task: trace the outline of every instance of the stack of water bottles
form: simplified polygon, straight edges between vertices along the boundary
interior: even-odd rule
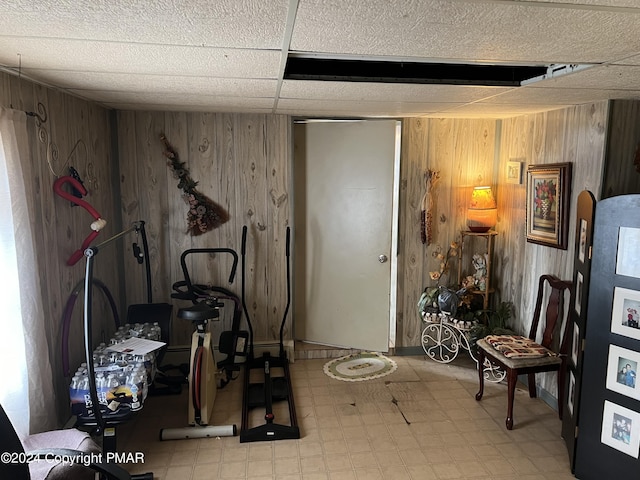
[[[161,340],[161,330],[159,324],[137,324],[127,324],[120,327],[108,344],[102,343],[93,351],[93,358],[96,387],[99,403],[108,407],[106,414],[113,413],[120,413],[123,409],[140,410],[147,396],[149,385],[155,377],[156,357],[154,352],[140,355],[110,351],[108,346],[113,346],[133,337],[157,341]],[[72,414],[83,417],[93,415],[93,407],[90,394],[88,371],[86,363],[82,363],[73,376],[70,383],[70,397]]]

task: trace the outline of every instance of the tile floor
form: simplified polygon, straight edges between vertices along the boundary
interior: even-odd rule
[[[508,432],[503,424],[506,411],[506,387],[502,384],[487,384],[482,402],[476,402],[477,378],[473,363],[461,361],[454,365],[440,365],[422,356],[396,356],[397,370],[384,378],[365,382],[344,382],[327,377],[321,369],[328,359],[296,360],[291,366],[292,382],[301,436],[299,440],[240,443],[238,437],[159,441],[159,428],[185,426],[187,416],[187,395],[150,397],[138,417],[118,429],[118,450],[122,452],[144,452],[144,465],[124,465],[132,473],[154,472],[154,478],[172,480],[222,479],[283,480],[367,480],[492,479],[552,480],[573,479],[557,413],[539,399],[530,399],[524,388],[516,393],[514,430]],[[241,426],[242,380],[238,379],[217,392],[215,423],[221,425],[234,423]]]

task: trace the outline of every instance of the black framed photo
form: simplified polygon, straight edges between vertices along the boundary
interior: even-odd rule
[[[570,413],[570,415],[574,416],[575,394],[575,388],[576,382],[575,377],[573,371],[569,371],[569,388],[567,405]]]
[[[601,442],[621,452],[638,459],[640,443],[640,414],[634,411],[605,400],[603,412],[601,436]]]
[[[579,241],[578,252],[578,258],[581,263],[584,263],[586,256],[586,250],[587,228],[587,221],[584,219],[580,219]]]
[[[567,249],[572,170],[572,163],[557,163],[559,164],[531,165],[527,168],[526,226],[526,236],[528,242],[565,250]]]
[[[637,381],[637,373],[640,362],[640,353],[615,345],[609,345],[609,351],[607,368],[606,385],[607,389],[611,390],[635,399],[640,401],[640,385]]]
[[[614,287],[614,295],[611,324],[611,332],[638,340],[640,340],[640,291],[632,290],[620,287]]]
[[[580,330],[578,324],[574,322],[573,327],[572,337],[571,358],[573,365],[577,367],[578,361],[578,356],[580,348]]]
[[[576,278],[575,299],[575,303],[574,308],[578,316],[581,314],[581,309],[584,286],[584,277],[582,273],[578,271]]]

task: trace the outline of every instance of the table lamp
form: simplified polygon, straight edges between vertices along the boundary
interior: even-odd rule
[[[471,201],[467,213],[467,224],[470,231],[475,232],[486,232],[496,225],[497,221],[497,212],[496,203],[492,193],[491,187],[487,186],[474,187],[472,194]]]

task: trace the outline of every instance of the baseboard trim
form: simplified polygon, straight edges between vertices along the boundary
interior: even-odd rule
[[[413,347],[395,347],[395,351],[394,355],[399,356],[409,356],[424,355],[425,353],[421,346],[415,346]]]

